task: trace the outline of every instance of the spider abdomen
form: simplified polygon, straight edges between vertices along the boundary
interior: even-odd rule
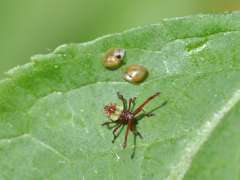
[[[123,110],[120,115],[119,120],[124,124],[128,124],[128,122],[133,120],[134,118],[134,114],[131,112],[127,110]]]

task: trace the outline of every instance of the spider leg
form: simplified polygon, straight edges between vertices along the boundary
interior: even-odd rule
[[[127,100],[122,96],[124,95],[122,95],[118,92],[117,91],[118,98],[122,101],[123,105],[123,108],[126,109],[127,109]]]
[[[130,98],[128,102],[128,111],[130,111],[131,112],[135,105],[136,97],[132,97],[134,98]]]
[[[158,106],[152,109],[152,110],[146,113],[143,109],[144,115],[144,116],[149,117],[151,117],[155,115],[153,112],[157,110],[163,106],[167,104],[167,101],[164,102]]]
[[[124,143],[123,144],[123,148],[126,148],[127,144],[128,135],[129,131],[130,130],[132,126],[132,122],[130,121],[129,120],[128,124],[125,134]]]
[[[130,98],[128,104],[128,111],[132,110],[131,109],[131,107],[133,100],[134,99]]]
[[[105,122],[101,124],[103,126],[111,124],[114,124],[116,122],[111,122],[107,121],[109,122]]]
[[[151,111],[147,113],[144,109],[142,109],[143,113],[143,116],[150,117],[154,116],[156,115],[151,112],[153,111]]]
[[[158,91],[157,93],[152,96],[151,96],[147,99],[139,106],[137,108],[133,113],[135,115],[136,115],[143,110],[143,107],[156,97],[160,95],[160,94]]]
[[[143,136],[139,133],[141,132],[136,131],[136,136],[139,136],[142,140],[143,138]]]
[[[137,131],[136,126],[137,125],[133,125],[131,129],[132,133],[133,131],[134,137],[134,144],[133,151],[131,155],[131,159],[133,159],[135,155],[136,151],[136,146],[137,136],[138,136],[142,139],[143,139],[142,135]]]
[[[123,124],[118,124],[118,126],[113,130],[113,134],[114,138],[113,137],[112,143],[114,143],[117,138],[120,134],[122,130],[121,128],[120,130],[116,135],[116,131],[122,126],[122,129],[124,127]]]
[[[138,136],[134,135],[134,144],[133,151],[131,155],[131,159],[133,159],[135,157],[136,149],[136,143],[137,137]]]
[[[114,128],[114,126],[115,128],[117,124],[118,126],[117,122],[118,124],[118,120],[114,121],[110,120],[112,121],[108,121],[101,124],[102,126],[106,126],[110,129]],[[112,126],[110,126],[111,124],[115,124]]]
[[[136,97],[131,98],[134,99],[132,101],[132,105],[133,105],[131,110],[129,111],[133,111],[133,109],[135,106]]]
[[[133,125],[130,130],[131,130],[134,135],[135,136],[139,136],[142,140],[143,138],[143,137],[139,131],[137,131],[136,125]]]

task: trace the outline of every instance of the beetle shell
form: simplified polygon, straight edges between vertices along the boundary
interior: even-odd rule
[[[124,72],[123,77],[126,81],[133,83],[137,83],[141,82],[147,77],[148,73],[147,69],[144,67],[140,65],[135,64],[131,64],[133,65],[130,65],[126,68]]]
[[[125,50],[121,48],[112,48],[108,50],[105,55],[103,60],[103,64],[106,68],[111,69],[115,69],[121,66],[125,54]]]

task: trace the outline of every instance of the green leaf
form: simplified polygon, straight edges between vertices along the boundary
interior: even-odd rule
[[[239,141],[240,111],[240,12],[209,15],[201,15],[165,20],[157,24],[137,28],[118,34],[109,35],[87,43],[62,45],[51,54],[34,56],[29,64],[10,70],[7,74],[7,78],[0,82],[0,179],[147,179],[215,179],[239,179],[240,149]],[[104,105],[110,102],[119,102],[116,95],[117,90],[128,98],[136,96],[138,104],[157,91],[161,91],[161,96],[150,103],[145,110],[149,110],[167,100],[168,104],[155,112],[155,116],[141,120],[137,127],[144,137],[143,141],[138,138],[135,159],[130,158],[133,148],[133,138],[131,133],[128,142],[128,146],[124,151],[121,147],[124,131],[114,144],[111,143],[112,132],[100,124],[107,120],[102,110]],[[101,60],[106,50],[113,47],[120,47],[126,49],[125,66],[135,63],[144,65],[150,72],[149,77],[139,85],[133,85],[126,82],[122,79],[122,69],[111,71],[105,69],[101,64]]]

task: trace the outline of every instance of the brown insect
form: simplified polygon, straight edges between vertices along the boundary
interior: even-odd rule
[[[142,135],[138,132],[136,126],[138,122],[138,120],[143,118],[144,117],[149,117],[154,115],[153,112],[154,111],[161,107],[163,104],[160,105],[153,109],[149,112],[145,112],[143,109],[145,105],[146,105],[152,100],[156,97],[160,95],[160,93],[158,92],[148,98],[141,104],[135,109],[134,109],[136,98],[137,97],[131,98],[127,101],[119,92],[117,94],[119,99],[122,101],[123,106],[122,108],[112,103],[109,104],[104,107],[104,110],[108,117],[110,121],[105,122],[101,125],[106,126],[110,129],[113,129],[113,138],[112,143],[114,143],[116,139],[119,135],[123,127],[127,126],[124,139],[123,148],[126,148],[129,131],[131,131],[136,139],[137,135],[138,136],[142,139]]]
[[[125,54],[125,50],[121,48],[112,48],[108,50],[105,55],[102,62],[105,67],[112,70],[116,69],[122,65],[124,56]]]
[[[148,75],[148,71],[147,70],[144,66],[136,64],[134,64],[127,66],[127,67],[124,72],[123,74],[123,78],[127,81],[133,83],[139,83],[146,79]]]

